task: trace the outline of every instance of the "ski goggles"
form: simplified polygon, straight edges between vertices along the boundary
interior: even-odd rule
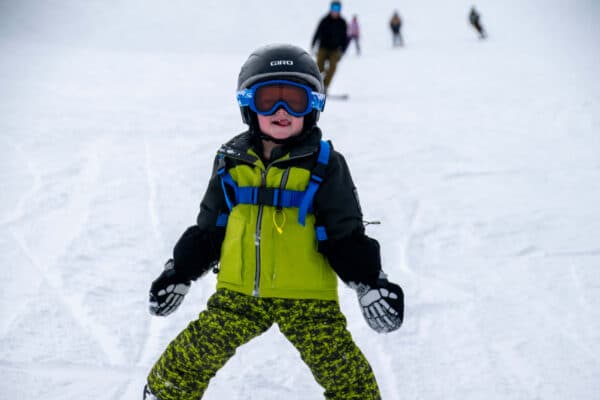
[[[273,80],[258,83],[248,88],[238,91],[237,96],[238,103],[242,107],[250,107],[251,110],[261,115],[273,115],[281,106],[291,115],[295,117],[301,117],[307,115],[314,109],[322,111],[325,104],[326,95],[314,91],[309,86],[291,81],[283,80]]]

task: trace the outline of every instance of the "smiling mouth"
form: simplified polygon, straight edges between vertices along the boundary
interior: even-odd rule
[[[271,121],[273,122],[271,123],[277,126],[286,127],[290,125],[291,125],[291,121],[290,121],[286,119],[281,119],[277,120]]]

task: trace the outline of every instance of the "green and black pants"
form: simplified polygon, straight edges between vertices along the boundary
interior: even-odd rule
[[[148,377],[148,384],[153,393],[161,400],[197,400],[201,398],[213,376],[234,354],[238,347],[263,333],[276,323],[281,331],[300,353],[301,357],[310,369],[317,382],[325,389],[325,398],[332,400],[371,400],[380,399],[379,389],[370,365],[355,343],[346,327],[346,321],[336,301],[269,298],[258,298],[220,288],[208,301],[207,310],[201,312],[198,319],[190,323],[169,345],[152,369]]]

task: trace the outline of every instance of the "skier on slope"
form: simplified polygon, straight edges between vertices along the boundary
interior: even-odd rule
[[[398,12],[396,10],[393,14],[389,24],[392,32],[393,44],[394,47],[399,46],[404,46],[404,42],[401,31],[402,25],[402,20]]]
[[[469,22],[478,33],[480,38],[481,39],[485,39],[487,36],[487,34],[481,23],[481,19],[480,15],[473,5],[469,13]]]
[[[330,10],[328,14],[321,19],[312,39],[311,48],[314,48],[318,41],[317,64],[319,69],[324,77],[324,89],[326,94],[338,66],[337,65],[345,51],[348,43],[347,34],[347,24],[345,20],[341,15],[341,4],[338,0],[330,3]]]
[[[357,15],[353,15],[351,22],[348,26],[347,37],[347,47],[349,47],[351,42],[354,41],[356,48],[356,54],[360,56],[360,27],[358,22]]]
[[[211,379],[235,352],[236,348],[263,333],[276,323],[281,331],[296,348],[329,399],[380,399],[379,389],[370,365],[351,337],[339,307],[337,277],[356,290],[360,307],[369,326],[378,332],[390,332],[399,328],[403,319],[403,292],[399,286],[388,281],[381,268],[379,243],[365,234],[358,197],[344,157],[323,140],[316,124],[325,102],[323,82],[316,64],[307,52],[292,45],[269,45],[254,51],[242,67],[238,79],[238,100],[243,120],[250,127],[219,149],[196,224],[187,229],[174,247],[173,257],[150,288],[150,313],[164,317],[176,310],[186,294],[191,283],[218,264],[217,289],[208,301],[207,308],[171,342],[149,373],[143,399],[176,400],[196,400],[201,398]]]

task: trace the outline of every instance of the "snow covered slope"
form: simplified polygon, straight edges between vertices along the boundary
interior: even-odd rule
[[[600,7],[596,1],[481,1],[476,4],[491,38],[480,42],[465,20],[471,1],[402,1],[406,48],[393,50],[387,24],[397,2],[346,0],[343,15],[358,14],[363,30],[363,55],[357,58],[352,47],[341,63],[330,90],[351,95],[350,102],[329,101],[320,121],[326,136],[346,155],[361,197],[366,219],[383,221],[367,230],[382,243],[384,269],[406,289],[406,323],[399,332],[384,336],[371,332],[362,319],[353,291],[341,286],[341,302],[353,335],[373,365],[384,399],[597,399],[600,388],[600,85],[597,74],[600,69]],[[289,42],[308,48],[317,20],[326,12],[328,1],[124,1],[28,1],[0,2],[0,258],[0,399],[101,400],[139,400],[146,373],[168,342],[202,310],[216,283],[213,274],[196,283],[178,312],[165,319],[151,318],[147,312],[147,290],[184,229],[193,222],[210,170],[213,154],[221,143],[243,129],[234,97],[238,69],[251,50],[269,42]],[[205,399],[320,399],[323,394],[296,352],[275,328],[242,348],[211,383]]]

